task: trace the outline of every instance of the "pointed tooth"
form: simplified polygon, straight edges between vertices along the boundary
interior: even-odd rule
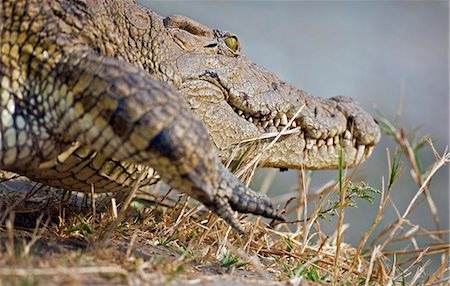
[[[339,145],[339,136],[335,136],[334,139],[334,145]]]
[[[265,129],[266,129],[269,124],[269,121],[266,121],[262,124],[262,128]]]
[[[272,119],[268,121],[270,126],[274,125],[274,120]]]
[[[366,150],[367,155],[365,156],[369,157],[371,154],[374,148],[374,146],[368,146],[366,149]]]
[[[365,151],[365,145],[361,145],[359,146],[358,147],[358,148],[355,161],[356,164],[360,163],[363,158]]]
[[[251,117],[249,117],[248,120],[250,123],[253,123],[253,118]]]
[[[313,145],[314,147],[316,143],[316,139],[307,139],[306,142],[306,148],[308,149],[312,149],[313,147]]]
[[[338,131],[337,129],[332,129],[329,131],[329,135],[327,136],[331,137],[335,137],[337,135]]]
[[[351,134],[349,130],[346,130],[344,134],[344,138],[347,139],[351,139]]]
[[[329,138],[328,138],[326,142],[327,146],[332,146],[333,144],[333,138],[331,137]]]
[[[317,146],[320,148],[323,144],[324,146],[325,141],[320,139],[320,140],[317,141]]]
[[[292,129],[293,128],[297,127],[297,125],[296,121],[293,121],[291,125]]]
[[[356,139],[355,137],[352,141],[353,146],[356,146]]]
[[[237,112],[240,117],[243,113],[243,111],[242,110],[238,110]]]
[[[278,132],[277,128],[274,126],[269,126],[268,132]]]
[[[277,119],[276,117],[274,123],[275,127],[278,127],[281,121],[281,119],[277,117]]]
[[[243,117],[242,118],[246,119],[245,115],[243,114],[239,116]]]
[[[352,144],[351,140],[345,139],[343,141],[343,147],[347,147],[352,146]]]
[[[288,122],[287,116],[284,112],[281,117],[281,119],[280,124],[285,126],[286,124],[287,126]]]

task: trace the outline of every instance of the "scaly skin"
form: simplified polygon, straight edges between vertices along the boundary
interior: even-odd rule
[[[342,140],[345,166],[350,167],[363,162],[379,139],[380,133],[372,118],[351,99],[340,97],[328,100],[312,97],[279,79],[240,54],[239,43],[235,35],[207,28],[190,19],[180,16],[162,17],[128,0],[117,1],[97,0],[74,1],[2,0],[0,9],[1,55],[1,83],[0,168],[16,172],[52,186],[79,191],[90,191],[92,184],[96,192],[127,190],[142,172],[146,173],[143,184],[155,182],[154,168],[169,185],[196,198],[238,230],[242,230],[232,211],[247,212],[282,220],[280,213],[273,208],[268,198],[255,193],[240,183],[221,163],[214,150],[215,146],[221,158],[226,159],[241,141],[279,130],[301,106],[306,105],[294,123],[295,133],[283,137],[263,157],[264,165],[276,167],[321,169],[337,167],[337,143]],[[270,140],[259,140],[262,149]],[[249,146],[240,144],[241,152]]]

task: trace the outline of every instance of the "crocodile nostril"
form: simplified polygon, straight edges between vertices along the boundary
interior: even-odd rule
[[[217,46],[217,43],[212,43],[207,45],[203,46],[206,48],[212,48]]]
[[[354,117],[352,116],[348,116],[347,119],[347,126],[348,126],[347,128],[351,130],[351,127],[354,126]]]
[[[379,125],[379,121],[378,120],[374,118],[375,119],[373,119],[376,124]]]

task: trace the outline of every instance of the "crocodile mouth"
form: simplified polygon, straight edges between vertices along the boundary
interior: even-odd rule
[[[262,132],[273,132],[282,131],[286,125],[287,125],[291,119],[286,113],[271,114],[267,115],[255,114],[252,115],[236,107],[229,103],[229,104],[237,115],[258,127]],[[300,122],[300,119],[296,118],[291,124],[288,128],[293,129],[300,125],[300,124],[296,122]]]
[[[264,147],[263,166],[299,169],[303,167],[309,169],[338,169],[338,156],[342,150],[344,167],[353,167],[363,162],[372,153],[374,146],[380,139],[380,131],[373,119],[357,102],[347,97],[339,96],[326,99],[312,96],[287,83],[281,82],[265,72],[261,80],[258,76],[254,81],[260,84],[252,84],[230,75],[223,76],[203,67],[197,77],[186,76],[186,80],[179,87],[193,109],[204,119],[221,158],[225,158],[237,148],[242,151],[252,142],[261,142],[260,146],[264,146],[277,137],[276,141],[268,150]],[[299,110],[304,103],[304,109]],[[227,84],[233,81],[233,85]],[[271,83],[268,87],[267,82]]]
[[[342,132],[335,130],[331,132],[323,132],[319,138],[312,138],[302,126],[302,118],[297,117],[293,120],[294,114],[290,112],[262,115],[261,113],[251,114],[234,106],[228,101],[229,105],[238,116],[257,127],[261,133],[258,137],[242,140],[241,143],[246,143],[258,140],[272,140],[281,133],[280,141],[286,136],[295,136],[296,139],[304,142],[304,152],[314,152],[322,154],[336,153],[340,146],[345,150],[354,150],[352,164],[358,164],[362,162],[371,155],[375,145],[369,144],[360,144],[354,134],[354,125],[351,120],[348,121],[346,130]]]

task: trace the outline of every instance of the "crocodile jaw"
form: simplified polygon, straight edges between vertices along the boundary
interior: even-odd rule
[[[196,68],[179,87],[191,107],[207,126],[212,139],[222,160],[227,161],[233,153],[236,159],[252,144],[259,142],[256,153],[261,151],[273,140],[277,133],[282,131],[300,109],[300,113],[287,128],[289,134],[281,136],[271,148],[264,151],[260,165],[270,167],[304,169],[338,169],[338,154],[342,146],[343,166],[352,167],[359,165],[371,154],[373,147],[380,140],[380,130],[371,116],[360,107],[356,101],[344,96],[327,99],[313,97],[289,84],[281,81],[276,77],[262,68],[250,62],[245,57],[226,59],[231,63],[220,65],[225,59],[210,58],[201,62],[196,60],[195,56],[190,56],[178,58],[178,65],[190,68],[183,71]],[[239,152],[234,152],[238,145]],[[247,85],[247,81],[253,84]]]
[[[269,149],[264,152],[261,158],[260,166],[293,169],[336,169],[339,165],[339,158],[340,148],[342,148],[342,159],[343,167],[348,168],[357,166],[369,157],[374,147],[365,145],[353,145],[351,140],[343,139],[340,143],[327,145],[326,142],[320,144],[314,143],[310,143],[315,140],[303,139],[303,133],[298,136],[293,135],[289,135],[282,137]],[[267,144],[261,144],[262,147],[257,148],[262,151]],[[227,157],[226,152],[221,152],[223,159]],[[247,148],[245,147],[240,147],[242,152]]]
[[[172,56],[159,64],[159,68],[167,74],[174,74],[170,82],[185,98],[193,110],[204,122],[222,160],[228,160],[231,153],[237,156],[248,148],[252,143],[246,143],[251,139],[258,142],[258,151],[263,150],[273,138],[259,139],[281,131],[301,108],[300,113],[288,128],[290,135],[284,135],[269,149],[264,152],[260,165],[283,168],[330,169],[338,168],[338,154],[342,146],[343,166],[352,167],[364,162],[380,139],[380,130],[371,116],[360,107],[358,103],[351,99],[343,96],[327,99],[312,96],[290,84],[285,82],[241,54],[239,49],[231,51],[225,43],[227,38],[236,36],[227,32],[211,30],[188,18],[177,16],[173,19],[169,17],[164,20],[168,32],[174,40],[174,45],[171,49]],[[235,152],[237,147],[241,152]]]

